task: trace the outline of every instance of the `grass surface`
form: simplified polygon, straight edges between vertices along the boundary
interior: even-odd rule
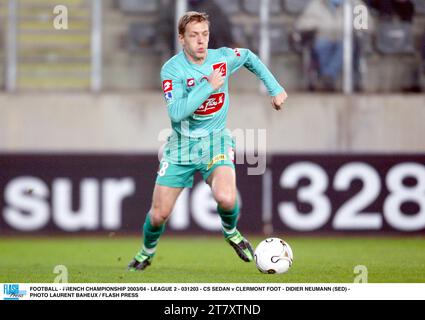
[[[153,265],[143,272],[126,272],[126,266],[139,248],[140,238],[38,238],[30,239],[0,238],[0,283],[52,283],[57,275],[52,272],[57,265],[66,265],[69,273],[69,282],[76,283],[234,283],[352,283],[355,277],[354,266],[363,265],[368,268],[368,282],[425,282],[425,238],[342,238],[322,238],[286,237],[294,252],[294,265],[286,275],[265,275],[256,270],[255,263],[245,263],[237,257],[232,248],[220,237],[173,237],[165,235],[161,240]],[[253,245],[257,245],[262,239],[257,238],[250,238]]]

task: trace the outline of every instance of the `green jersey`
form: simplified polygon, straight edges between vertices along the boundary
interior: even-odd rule
[[[162,66],[161,77],[164,94],[167,104],[174,136],[193,138],[206,137],[212,133],[225,129],[230,100],[228,90],[228,82],[230,75],[243,66],[255,74],[258,78],[262,80],[271,96],[276,96],[284,90],[265,65],[261,62],[257,56],[248,49],[239,49],[222,48],[218,49],[209,49],[206,60],[201,66],[190,62],[183,51],[173,57]],[[225,78],[225,83],[221,88],[215,91],[206,78],[215,70],[220,70]]]

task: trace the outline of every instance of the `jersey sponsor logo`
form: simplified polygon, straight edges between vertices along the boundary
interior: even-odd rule
[[[189,78],[191,79],[187,79],[187,87],[193,87],[195,84],[195,79],[193,78]]]
[[[218,93],[210,96],[195,112],[196,115],[200,115],[203,116],[210,115],[218,111],[223,107],[225,100],[225,93]]]
[[[227,66],[226,62],[221,62],[223,63],[218,63],[213,65],[213,70],[219,70],[222,74],[222,75],[224,78],[227,74]]]
[[[172,80],[164,80],[163,83],[163,89],[164,93],[167,93],[173,90]]]
[[[168,102],[173,99],[173,97],[172,92],[168,92],[164,94],[165,100]]]
[[[216,163],[220,161],[224,161],[228,159],[227,158],[225,154],[218,154],[220,155],[216,155],[211,161],[208,165],[207,168],[207,170],[210,170]]]

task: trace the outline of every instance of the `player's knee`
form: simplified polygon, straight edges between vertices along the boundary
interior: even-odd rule
[[[153,207],[151,211],[151,222],[153,226],[158,227],[162,225],[166,222],[169,217],[170,213],[169,210],[159,207]]]
[[[216,200],[218,204],[220,207],[221,208],[226,211],[230,211],[234,208],[235,204],[235,199],[236,201],[235,195],[231,194],[233,193],[225,192],[220,192],[216,193]]]
[[[154,227],[158,227],[162,225],[166,222],[167,218],[168,217],[164,214],[158,213],[154,213],[152,214],[151,215],[151,223]]]

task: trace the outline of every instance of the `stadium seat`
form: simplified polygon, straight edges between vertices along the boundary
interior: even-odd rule
[[[244,25],[233,24],[232,27],[232,33],[234,40],[238,47],[244,48],[248,48],[251,47],[249,39],[249,37],[245,28]]]
[[[260,1],[256,0],[242,0],[243,2],[243,7],[245,11],[249,14],[254,15],[259,15],[260,7]],[[270,0],[270,11],[272,15],[277,15],[281,13],[282,11],[281,1],[279,0]]]
[[[356,34],[355,40],[358,41],[358,44],[360,48],[362,55],[366,55],[366,56],[370,55],[374,53],[373,40],[373,36],[370,34],[365,32],[361,32],[361,33]]]
[[[303,86],[305,90],[309,91],[313,91],[317,89],[319,75],[317,58],[314,54],[312,49],[316,36],[316,31],[309,31],[303,32],[295,31],[291,33],[290,39],[291,45],[292,50],[300,55],[302,60],[302,68]]]
[[[297,15],[301,14],[305,7],[311,0],[283,0],[284,4],[284,10],[288,13],[292,15]]]
[[[229,15],[237,14],[241,12],[240,5],[240,1],[238,0],[214,0],[226,14]]]
[[[155,51],[155,47],[157,34],[157,30],[153,24],[143,23],[137,22],[129,24],[129,30],[128,35],[129,39],[128,46],[130,53],[151,52]]]
[[[425,0],[413,0],[413,1],[415,8],[415,13],[422,15],[425,15]]]
[[[414,37],[412,27],[412,25],[408,23],[383,21],[379,24],[376,36],[376,43],[378,51],[383,54],[412,54],[415,52],[414,45]]]
[[[302,60],[302,68],[303,86],[306,91],[315,91],[321,88],[321,78],[319,70],[319,65],[318,58],[313,49],[313,47],[316,37],[316,31],[308,31],[302,32],[298,31],[294,31],[290,36],[291,49],[296,53],[300,55]],[[361,91],[363,87],[363,80],[364,76],[360,66],[363,62],[365,58],[364,57],[372,52],[371,45],[371,38],[369,34],[363,33],[355,35],[353,46],[354,51],[353,72],[354,91]]]
[[[158,8],[158,5],[159,1],[155,0],[119,0],[119,4],[120,8],[124,13],[131,14],[148,14],[157,12]]]
[[[286,25],[278,24],[271,24],[270,27],[271,49],[271,53],[275,55],[276,54],[286,54],[290,52],[289,37],[290,26]],[[260,28],[258,27],[253,37],[253,50],[258,52],[259,48],[260,38]]]

